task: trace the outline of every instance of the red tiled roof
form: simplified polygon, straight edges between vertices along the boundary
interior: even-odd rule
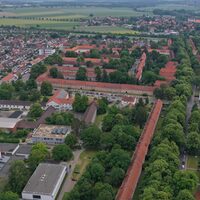
[[[160,69],[160,71],[159,75],[165,77],[166,80],[169,81],[173,80],[175,79],[175,75],[176,71],[177,63],[172,61],[170,61],[166,63],[165,67]]]
[[[74,100],[73,98],[69,98],[67,94],[67,96],[60,97],[60,95],[63,90],[57,90],[51,98],[49,99],[48,103],[52,102],[52,101],[60,105],[65,104],[73,104]]]
[[[195,195],[196,200],[200,200],[200,192],[197,192]]]
[[[159,52],[157,53],[163,54],[170,55],[171,51],[168,49],[148,49],[148,52],[152,52],[153,50]]]
[[[85,44],[87,45],[82,45],[76,46],[72,48],[65,49],[65,51],[74,51],[87,50],[95,49],[96,47],[96,45],[89,45]]]
[[[136,78],[137,80],[141,80],[144,66],[145,66],[146,60],[146,53],[143,53],[140,59],[139,65],[138,65],[136,74]]]
[[[168,40],[168,47],[170,47],[172,45],[173,41],[171,38],[169,39]]]
[[[200,19],[195,19],[197,20],[194,20],[195,23],[200,23]]]
[[[154,86],[159,87],[163,84],[168,84],[169,82],[168,81],[158,80],[154,83]]]
[[[14,78],[14,74],[13,73],[9,73],[8,75],[1,79],[1,82],[9,82]]]
[[[56,79],[48,77],[48,73],[44,73],[37,78],[37,82],[40,84],[45,81],[48,81],[55,85],[62,87],[70,87],[75,88],[75,87],[79,88],[94,89],[92,90],[104,89],[108,91],[112,90],[116,90],[116,92],[137,91],[144,93],[146,92],[153,93],[155,87],[151,86],[134,85],[128,84],[118,84],[110,83],[98,82],[82,81],[76,80],[72,80]]]
[[[84,58],[84,62],[88,62],[89,61],[96,64],[101,64],[103,62],[108,63],[109,61],[109,59],[104,59],[90,58]],[[77,63],[77,58],[67,57],[63,57],[64,64],[65,63],[72,63],[70,62],[74,63]]]
[[[149,145],[151,142],[156,126],[158,120],[162,109],[163,103],[161,100],[157,100],[154,105],[153,109],[147,121],[142,134],[138,142],[134,153],[133,154],[130,166],[129,167],[125,177],[120,188],[119,189],[117,195],[115,199],[118,200],[131,200],[135,191],[142,169],[143,163],[145,162],[145,158],[147,154]]]
[[[131,102],[133,102],[137,99],[135,97],[129,96],[124,96],[123,94],[122,99],[122,101]]]
[[[62,66],[58,66],[57,68],[64,76],[65,77],[71,77],[75,78],[76,76],[76,74],[79,69],[79,67],[70,67]],[[87,77],[90,78],[94,78],[96,77],[95,68],[86,68],[87,73]],[[108,74],[112,72],[114,72],[117,70],[113,69],[105,69],[105,70]],[[48,67],[51,68],[51,66]]]

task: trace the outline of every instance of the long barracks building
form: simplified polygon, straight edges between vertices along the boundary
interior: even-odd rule
[[[39,86],[43,83],[42,82],[46,81],[50,82],[53,86],[55,88],[71,89],[78,90],[94,91],[101,92],[117,93],[124,94],[130,94],[141,95],[146,94],[150,96],[154,95],[153,94],[153,92],[156,87],[152,86],[130,85],[132,84],[119,84],[111,83],[95,82],[85,81],[73,80],[57,79],[49,77],[47,73],[44,73],[37,78],[37,83]]]

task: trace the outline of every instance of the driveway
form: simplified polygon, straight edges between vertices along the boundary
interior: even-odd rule
[[[62,183],[62,187],[57,198],[57,200],[62,200],[64,195],[66,192],[70,192],[73,188],[76,183],[76,181],[73,181],[71,180],[72,174],[77,163],[79,159],[80,154],[83,152],[83,149],[79,150],[77,150],[73,152],[74,156],[74,159],[68,163],[66,164],[71,165],[71,168],[65,179],[63,185]]]

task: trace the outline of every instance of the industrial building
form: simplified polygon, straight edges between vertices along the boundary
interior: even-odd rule
[[[66,166],[57,164],[41,163],[36,169],[35,171],[29,180],[22,192],[22,199],[25,200],[37,200],[35,199],[42,200],[55,200],[59,190],[67,172],[67,168]]]

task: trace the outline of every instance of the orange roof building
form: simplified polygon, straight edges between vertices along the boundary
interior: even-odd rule
[[[72,105],[74,101],[74,99],[69,97],[68,91],[67,93],[65,90],[61,89],[59,90],[57,90],[52,97],[48,100],[47,105],[47,107],[51,107],[51,106],[59,110],[72,110]]]
[[[106,58],[105,60],[105,58],[101,59],[93,58],[84,58],[84,62],[82,63],[90,62],[94,64],[94,65],[98,65],[98,66],[103,64],[104,63],[108,63],[109,61],[110,60]],[[70,64],[70,65],[74,64],[73,65],[78,63],[77,60],[77,58],[67,57],[63,57],[63,64],[65,65]]]
[[[165,78],[167,81],[171,81],[175,79],[175,75],[176,71],[177,63],[172,61],[170,61],[166,63],[165,67],[160,69],[160,71],[159,75],[165,77]]]
[[[143,70],[145,66],[146,62],[146,53],[143,53],[141,57],[138,65],[136,71],[136,79],[140,81],[142,77]]]
[[[76,74],[79,69],[79,67],[75,67],[61,66],[57,66],[57,69],[63,74],[64,78],[64,79],[75,80],[76,78]],[[86,75],[89,81],[96,81],[96,77],[95,68],[85,68],[86,70],[87,75],[86,73]],[[113,72],[117,71],[114,69],[105,69],[105,70],[107,73],[108,74],[112,72]],[[52,66],[48,67],[51,68],[51,67]]]
[[[17,75],[13,74],[14,73],[9,73],[7,76],[3,77],[0,81],[0,83],[12,83],[10,82],[14,81],[18,79]]]
[[[44,73],[37,78],[37,82],[40,86],[44,81],[49,81],[55,87],[53,88],[80,90],[94,91],[101,92],[105,92],[123,94],[131,94],[142,95],[144,94],[153,95],[153,92],[156,87],[152,86],[133,85],[129,84],[116,84],[112,83],[96,82],[87,81],[71,80],[58,79],[52,78],[48,76],[48,73]]]
[[[158,120],[162,109],[163,103],[161,100],[157,100],[155,103],[151,113],[147,121],[142,134],[137,144],[135,151],[132,156],[131,163],[128,169],[125,177],[120,188],[119,189],[117,195],[115,199],[118,200],[132,200],[132,198],[137,186],[142,170],[143,163],[145,162],[145,158],[148,152],[148,148],[151,142],[157,123]]]

